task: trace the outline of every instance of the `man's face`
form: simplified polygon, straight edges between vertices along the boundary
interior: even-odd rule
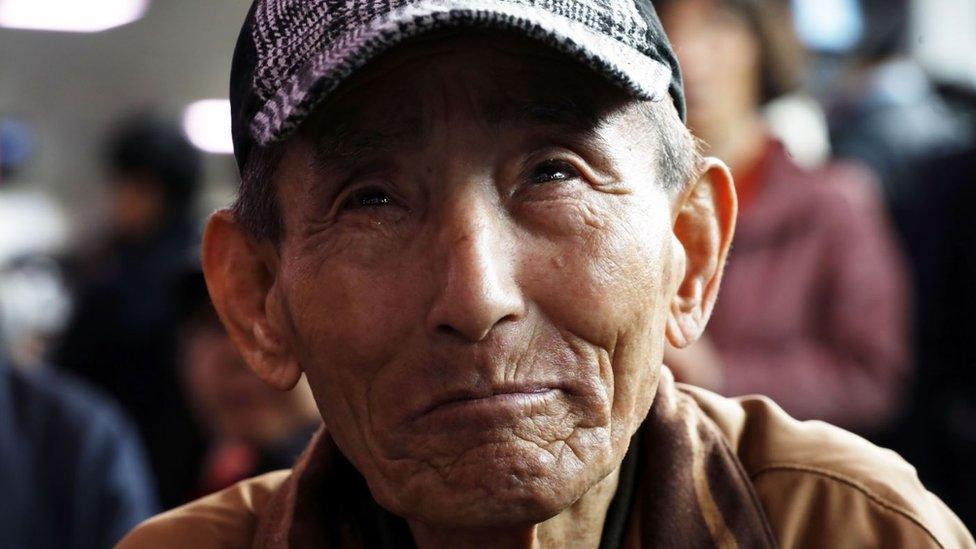
[[[162,223],[166,214],[166,201],[162,184],[148,177],[135,175],[118,175],[111,185],[111,222],[117,235],[128,240],[140,240],[150,237]]]
[[[287,328],[286,340],[309,379],[325,423],[341,450],[365,477],[378,501],[394,513],[433,524],[483,526],[540,522],[564,510],[618,466],[656,391],[669,303],[684,272],[675,252],[671,193],[663,189],[656,170],[656,136],[634,102],[576,62],[517,38],[475,35],[417,42],[379,60],[343,87],[288,146],[276,175],[285,230],[270,298]]]

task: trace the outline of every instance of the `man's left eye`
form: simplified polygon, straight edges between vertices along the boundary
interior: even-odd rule
[[[356,210],[361,209],[376,208],[392,204],[393,200],[388,193],[381,189],[373,187],[369,187],[356,191],[343,201],[339,208],[346,210]]]
[[[530,179],[532,183],[539,184],[562,181],[572,180],[581,177],[579,173],[572,165],[567,162],[558,160],[549,160],[536,167],[531,173]]]

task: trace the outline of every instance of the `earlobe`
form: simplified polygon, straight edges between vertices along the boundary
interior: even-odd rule
[[[695,342],[703,333],[717,297],[725,262],[732,240],[737,212],[737,206],[734,185],[729,170],[720,160],[709,158],[704,160],[702,173],[678,200],[674,226],[674,235],[677,245],[675,252],[683,261],[684,271],[678,273],[680,281],[671,303],[666,332],[669,343],[677,348],[683,348]]]
[[[204,273],[213,304],[231,339],[253,372],[268,384],[282,390],[289,390],[299,381],[302,371],[287,342],[284,322],[276,310],[275,281],[276,265],[270,243],[255,243],[238,225],[230,211],[225,209],[214,213],[209,220],[204,234],[202,259]]]

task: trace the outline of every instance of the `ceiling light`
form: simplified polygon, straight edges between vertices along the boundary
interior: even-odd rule
[[[229,100],[225,99],[206,99],[192,103],[183,112],[183,129],[186,135],[193,145],[206,152],[218,154],[233,154],[233,147],[231,125],[231,112]]]
[[[856,0],[793,0],[794,21],[798,37],[809,48],[815,51],[833,53],[845,53],[858,44],[864,30],[864,23],[861,3]]]
[[[98,32],[130,23],[142,17],[148,6],[150,0],[0,0],[0,27],[36,30],[75,32]]]

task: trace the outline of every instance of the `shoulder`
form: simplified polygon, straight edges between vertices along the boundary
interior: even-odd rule
[[[250,547],[258,521],[269,499],[290,475],[290,471],[278,471],[243,481],[227,489],[156,516],[140,524],[119,543],[118,547],[122,549],[146,549],[180,547],[204,548],[213,547],[235,548],[240,547]]]
[[[796,421],[766,397],[724,398],[700,389],[682,386],[682,391],[691,396],[723,433],[745,469],[781,545],[792,547],[822,546],[841,547],[868,546],[955,547],[976,547],[971,536],[959,520],[941,501],[922,486],[913,467],[892,451],[881,448],[851,433],[819,421]]]
[[[855,212],[860,213],[880,211],[882,203],[879,181],[872,171],[866,166],[854,161],[833,161],[816,168],[807,169],[792,165],[788,171],[788,181],[791,194],[803,200],[796,200],[806,211],[814,211],[819,216],[844,216]]]
[[[11,392],[14,396],[15,405],[11,421],[24,427],[24,432],[62,446],[69,445],[89,447],[93,445],[114,445],[119,442],[137,439],[135,429],[126,415],[114,401],[94,387],[68,374],[45,369],[33,372],[20,372],[12,369],[8,372]]]
[[[885,222],[881,188],[875,175],[867,168],[855,162],[835,161],[810,169],[798,166],[781,151],[768,169],[761,197],[752,207],[744,209],[740,218],[740,230],[736,238],[751,234],[763,235],[772,234],[816,239],[825,242],[842,239],[852,232],[861,232],[863,228]]]

